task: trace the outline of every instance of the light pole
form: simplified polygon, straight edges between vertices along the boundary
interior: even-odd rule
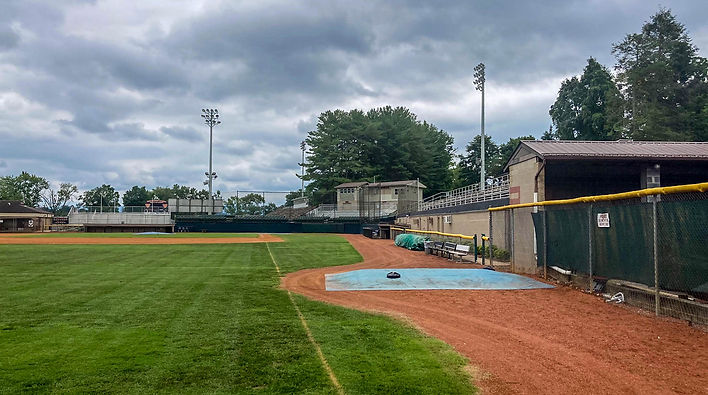
[[[213,214],[213,208],[212,183],[213,179],[217,178],[216,172],[212,172],[212,161],[213,131],[213,127],[221,123],[217,109],[202,109],[201,117],[204,118],[205,123],[209,126],[210,130],[210,137],[209,141],[210,145],[209,150],[209,171],[206,173],[207,179],[208,180],[203,183],[208,184],[209,191],[209,195],[208,200],[210,204],[209,205],[208,214]]]
[[[302,153],[301,172],[301,197],[304,197],[304,165],[306,144],[303,140],[300,145]]]
[[[485,96],[484,92],[485,78],[485,64],[481,63],[474,67],[475,72],[474,74],[475,78],[474,82],[477,90],[481,91],[481,160],[480,189],[484,192],[486,183],[485,164],[485,113],[484,102]]]

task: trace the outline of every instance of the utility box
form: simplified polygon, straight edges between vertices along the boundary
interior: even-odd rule
[[[660,164],[653,164],[655,165],[648,166],[642,169],[641,180],[641,185],[642,189],[661,187],[661,183]],[[652,202],[656,198],[657,202],[660,200],[660,196],[647,196],[642,198],[642,202]]]

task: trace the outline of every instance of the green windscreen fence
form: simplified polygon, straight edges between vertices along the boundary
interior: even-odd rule
[[[198,220],[194,220],[177,218],[175,225],[175,231],[180,232],[242,232],[265,233],[331,233],[360,234],[364,225],[360,223],[318,222],[294,222],[266,220],[258,221],[255,220],[245,221],[218,219],[211,219],[207,218]]]
[[[566,206],[544,206],[542,211],[532,214],[536,235],[538,265],[556,266],[576,273],[629,281],[654,287],[654,219],[652,202],[642,202],[637,199],[632,201],[618,201]],[[684,197],[664,197],[656,205],[658,281],[661,289],[708,296],[708,200],[705,193]]]
[[[654,283],[652,205],[648,204],[616,205],[609,204],[607,205],[593,205],[592,210],[593,275],[641,283],[652,287]],[[610,227],[598,227],[598,214],[605,214],[610,223]]]
[[[588,272],[589,268],[588,253],[589,253],[588,242],[588,215],[585,210],[557,209],[552,211],[548,211],[546,217],[548,228],[554,230],[546,232],[548,239],[548,245],[547,249],[548,257],[548,264],[551,266],[556,266],[578,272]]]
[[[659,272],[659,281],[662,288],[669,290],[678,290],[708,296],[708,200],[689,201],[667,201],[659,203],[657,208],[658,228]]]

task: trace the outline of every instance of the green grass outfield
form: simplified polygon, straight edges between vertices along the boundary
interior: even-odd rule
[[[32,392],[207,393],[335,393],[336,391],[302,325],[286,291],[279,289],[279,277],[268,252],[269,247],[283,273],[314,267],[355,263],[362,258],[343,238],[333,235],[283,235],[284,243],[188,245],[0,245],[0,393]],[[465,368],[466,361],[445,344],[396,320],[309,300],[296,295],[294,299],[345,393],[475,393]]]
[[[69,238],[73,237],[84,238],[151,238],[155,237],[164,238],[215,238],[234,237],[253,238],[258,237],[258,233],[189,233],[149,234],[144,235],[133,233],[103,233],[81,232],[69,232],[65,233],[59,232],[54,232],[50,233],[32,233],[16,235],[11,237],[28,237],[51,238]],[[0,237],[3,235],[0,232]]]

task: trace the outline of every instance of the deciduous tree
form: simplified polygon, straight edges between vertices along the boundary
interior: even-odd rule
[[[56,215],[68,209],[65,209],[66,204],[76,195],[78,195],[78,187],[70,183],[61,183],[59,188],[56,192],[53,188],[49,187],[42,191],[41,198],[46,209]]]
[[[476,135],[473,140],[468,143],[465,149],[465,153],[460,156],[458,179],[454,187],[461,187],[473,184],[479,184],[481,175],[481,135]],[[499,148],[489,135],[485,135],[485,172],[487,177],[493,177],[500,174],[499,154]]]
[[[0,177],[0,199],[5,200],[19,200],[24,204],[31,207],[37,207],[42,199],[42,191],[50,187],[47,180],[43,178],[23,171],[19,176],[10,176]]]
[[[123,205],[127,207],[134,206],[144,206],[147,201],[153,198],[153,194],[147,190],[145,186],[140,187],[136,185],[124,193],[122,199]]]
[[[549,112],[556,130],[547,136],[563,140],[615,140],[621,136],[623,115],[621,95],[609,71],[593,58],[589,58],[588,63],[580,77],[573,77],[564,81],[561,86],[556,100]]]
[[[311,181],[306,188],[314,204],[335,202],[334,187],[339,184],[352,181],[389,181],[418,179],[428,187],[427,194],[449,189],[452,178],[451,168],[453,149],[451,136],[429,123],[418,121],[415,115],[405,108],[388,106],[371,110],[365,113],[359,110],[345,111],[340,110],[323,112],[319,117],[316,130],[310,132],[306,141],[310,147],[304,180]]]
[[[120,195],[111,185],[104,184],[100,186],[84,192],[81,198],[82,205],[86,208],[98,211],[112,211],[115,207],[120,205],[119,201]]]
[[[241,197],[232,196],[228,198],[224,204],[224,210],[227,214],[234,215],[264,215],[269,213],[276,209],[276,205],[272,203],[265,203],[265,200],[262,195],[255,193],[250,193]]]

